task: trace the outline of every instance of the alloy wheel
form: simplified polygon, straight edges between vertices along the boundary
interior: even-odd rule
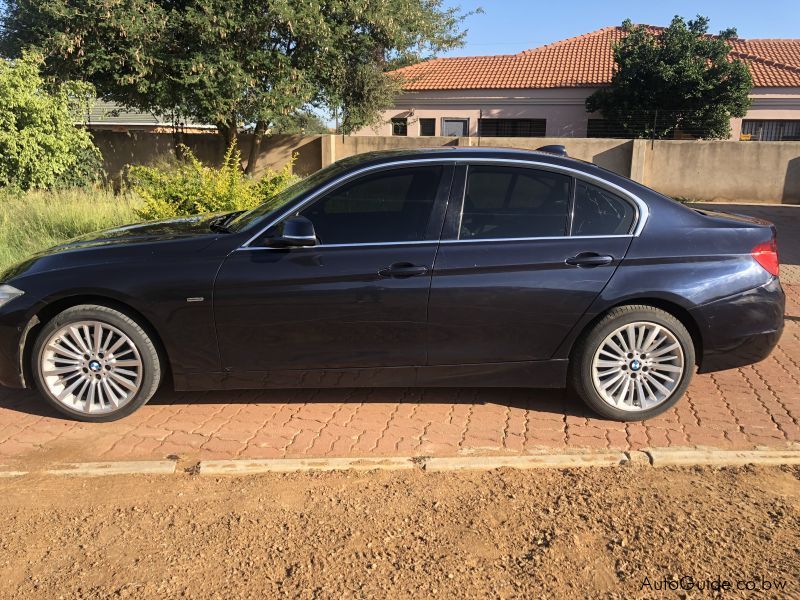
[[[46,341],[41,352],[40,367],[43,380],[53,398],[71,410],[89,414],[113,412],[130,402],[141,388],[143,376],[143,363],[139,351],[131,339],[118,328],[99,321],[79,321],[65,325],[53,333]]]
[[[601,343],[595,353],[592,362],[592,379],[596,390],[604,402],[617,409],[634,412],[649,410],[667,401],[679,386],[685,372],[685,359],[683,349],[675,334],[662,325],[644,320],[621,326],[609,334]]]

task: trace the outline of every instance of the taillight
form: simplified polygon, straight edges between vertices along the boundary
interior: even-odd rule
[[[752,257],[768,272],[776,278],[779,274],[779,261],[776,241],[774,237],[772,240],[760,244],[754,247],[751,252]]]

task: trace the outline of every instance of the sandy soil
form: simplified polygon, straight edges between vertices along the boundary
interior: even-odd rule
[[[713,591],[658,591],[665,578],[693,577],[695,581],[729,581],[734,588],[723,597],[744,596],[753,593],[735,589],[738,583],[760,590],[757,597],[800,598],[800,468],[666,469],[630,467],[604,470],[471,472],[454,474],[403,472],[300,474],[217,479],[193,476],[78,479],[33,476],[0,482],[0,598],[271,598],[408,598],[713,597]]]

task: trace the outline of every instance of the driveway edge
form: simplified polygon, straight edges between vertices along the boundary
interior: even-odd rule
[[[0,465],[0,479],[20,477],[27,475],[44,475],[90,477],[116,475],[170,475],[187,472],[207,476],[242,476],[263,473],[284,473],[318,471],[422,470],[428,472],[441,472],[463,470],[490,470],[502,468],[529,469],[607,468],[627,465],[660,467],[681,466],[740,466],[749,464],[769,466],[786,465],[800,465],[800,448],[740,450],[719,450],[703,448],[654,448],[637,451],[580,451],[559,454],[545,453],[522,455],[455,456],[449,457],[404,456],[396,457],[358,457],[201,460],[188,470],[179,469],[177,461],[171,460],[120,461],[52,464],[45,467],[26,470],[8,465]]]

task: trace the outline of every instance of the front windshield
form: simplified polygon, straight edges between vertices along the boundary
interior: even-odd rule
[[[267,222],[271,215],[287,204],[314,189],[323,185],[329,180],[335,177],[348,168],[351,162],[345,159],[320,170],[278,193],[257,207],[238,216],[227,224],[227,228],[235,232],[243,231]]]

